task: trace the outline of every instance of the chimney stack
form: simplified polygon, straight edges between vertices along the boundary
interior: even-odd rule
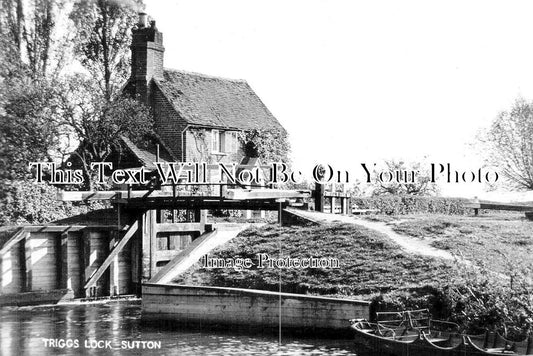
[[[138,15],[139,16],[137,25],[139,29],[140,28],[143,28],[147,26],[147,19],[148,15],[147,14],[143,12],[139,12]]]
[[[132,40],[131,49],[132,53],[130,82],[135,84],[135,94],[139,96],[140,100],[149,105],[151,83],[152,79],[163,79],[163,59],[164,55],[163,36],[161,32],[159,32],[155,26],[155,21],[152,21],[148,28],[148,14],[140,12],[138,22],[132,29]]]

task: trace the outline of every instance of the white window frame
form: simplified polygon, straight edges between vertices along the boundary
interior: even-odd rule
[[[220,136],[221,134],[219,130],[217,130],[213,129],[211,133],[212,137],[211,138],[211,151],[214,153],[219,153],[220,151]]]
[[[238,141],[237,132],[231,131],[229,137],[230,142],[229,147],[229,152],[233,153],[237,153],[238,151]]]

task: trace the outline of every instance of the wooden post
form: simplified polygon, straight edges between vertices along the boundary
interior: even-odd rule
[[[93,285],[94,296],[100,296],[107,295],[109,288],[109,274],[103,274],[98,277],[94,277],[103,269],[101,267],[109,254],[109,234],[101,231],[92,231],[89,233],[90,239],[90,255],[89,266],[90,276],[89,280],[86,284],[85,288],[88,288],[87,284],[94,280],[95,282]]]
[[[143,281],[147,281],[151,279],[153,271],[155,271],[155,264],[156,262],[154,257],[156,246],[156,217],[155,210],[148,210],[142,214],[142,227],[141,231],[142,241],[142,248],[140,252],[142,253],[142,277]]]
[[[282,208],[282,204],[283,200],[281,199],[277,200],[279,201],[278,216],[278,222],[280,227],[284,226],[282,224],[282,212],[283,212]]]
[[[151,249],[148,227],[148,211],[144,211],[139,220],[141,221],[141,238],[140,251],[139,251],[141,258],[141,282],[148,281],[150,278],[150,268],[151,264],[150,255],[150,247]]]
[[[84,261],[83,270],[83,286],[91,278],[92,272],[90,264],[91,258],[91,233],[86,230],[83,233],[83,249],[82,247],[83,255],[83,263]],[[90,290],[86,290],[85,296],[89,297],[93,296]]]
[[[334,214],[336,213],[335,204],[336,206],[336,199],[333,195],[331,198],[331,213]]]
[[[142,218],[137,220],[138,226],[138,230],[133,238],[130,258],[131,262],[131,278],[134,294],[140,295],[140,288],[142,276],[142,253],[141,249],[142,245]]]
[[[109,267],[110,269],[110,295],[115,296],[119,294],[120,287],[119,278],[119,274],[118,253],[112,260]],[[112,251],[119,242],[118,232],[113,231],[115,232],[111,232],[111,237],[109,246],[109,250]]]
[[[89,235],[87,231],[83,231],[81,235],[78,238],[78,246],[79,268],[79,286],[80,286],[79,290],[80,296],[88,297],[87,293],[83,288],[86,282],[87,275],[86,270],[88,262],[87,254],[86,250],[88,245],[88,241]]]
[[[24,269],[25,273],[23,273],[24,279],[24,284],[22,284],[22,289],[24,292],[28,292],[32,290],[32,253],[31,234],[27,234],[24,240],[24,244],[21,244],[21,248],[23,248],[23,252],[25,257]]]
[[[315,203],[315,211],[322,212],[324,211],[324,185],[319,183],[315,183],[314,197]]]
[[[345,215],[349,213],[348,209],[349,203],[349,197],[347,193],[347,184],[342,184],[342,191],[343,197],[341,200],[341,206],[342,214]]]
[[[205,228],[207,217],[207,210],[203,209],[195,209],[194,212],[194,222],[199,222],[201,227],[200,235],[201,234],[205,233]]]
[[[150,217],[150,232],[149,230],[150,236],[150,242],[151,246],[150,251],[150,259],[151,263],[150,272],[150,277],[155,274],[156,268],[156,262],[155,256],[157,249],[157,237],[156,239],[157,231],[157,227],[156,210],[151,210]]]
[[[68,232],[63,232],[60,236],[58,243],[57,253],[56,257],[57,265],[57,272],[56,276],[57,286],[58,289],[64,289],[69,288],[68,283]]]
[[[68,262],[65,266],[67,270],[66,275],[66,288],[72,290],[73,294],[75,298],[84,296],[83,283],[84,283],[83,276],[84,269],[81,251],[83,242],[82,241],[82,232],[68,232],[67,253],[66,257]]]

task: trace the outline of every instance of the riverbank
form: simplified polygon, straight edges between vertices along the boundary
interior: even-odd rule
[[[506,328],[519,335],[531,326],[533,301],[526,297],[533,291],[526,281],[532,276],[531,239],[529,234],[533,224],[521,216],[509,214],[479,217],[434,215],[426,215],[401,216],[401,221],[394,217],[373,216],[369,219],[383,223],[387,229],[414,241],[418,240],[457,259],[424,256],[414,251],[407,251],[383,233],[353,224],[333,223],[315,227],[281,227],[271,224],[259,229],[248,229],[228,244],[214,251],[210,257],[223,259],[248,258],[254,263],[250,268],[204,268],[198,263],[175,282],[186,284],[249,288],[278,291],[280,279],[282,292],[323,295],[347,298],[372,300],[372,311],[383,310],[429,307],[434,317],[459,321],[468,331],[486,327]],[[341,268],[322,269],[302,268],[283,269],[275,268],[256,268],[260,254],[267,254],[272,258],[338,258]],[[499,278],[511,271],[514,278]]]
[[[442,281],[442,276],[452,276],[453,270],[451,262],[406,253],[383,234],[366,228],[352,225],[336,223],[317,227],[279,227],[273,223],[260,228],[254,228],[243,231],[237,238],[213,252],[212,257],[226,259],[250,259],[257,267],[260,254],[266,254],[274,259],[287,257],[303,259],[312,257],[319,258],[336,258],[339,262],[341,268],[322,269],[300,268],[287,269],[269,268],[248,268],[240,270],[236,268],[203,268],[199,262],[174,282],[195,285],[209,285],[278,291],[280,277],[282,282],[282,292],[304,294],[308,293],[335,296],[362,296],[388,292],[401,286],[405,288],[416,288],[424,286],[435,286]]]
[[[434,248],[446,251],[451,254],[457,255],[475,263],[486,263],[489,269],[498,273],[504,273],[521,268],[529,264],[530,268],[533,264],[533,239],[532,235],[533,223],[524,217],[522,213],[494,213],[476,217],[456,216],[451,216],[439,214],[431,215],[408,215],[397,223],[390,223],[391,228],[397,233],[424,241]]]

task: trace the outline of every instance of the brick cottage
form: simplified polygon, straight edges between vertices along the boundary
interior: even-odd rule
[[[153,20],[147,26],[147,14],[140,14],[138,24],[132,29],[132,59],[131,76],[124,89],[128,93],[136,96],[151,108],[154,116],[154,128],[161,148],[160,155],[163,159],[186,162],[191,161],[220,162],[225,163],[240,162],[245,158],[242,142],[239,138],[247,130],[276,129],[285,130],[245,80],[230,79],[164,68],[164,57],[163,34],[158,31]],[[139,161],[149,167],[153,165],[155,158],[154,147],[137,147],[130,141],[125,139],[125,144]]]

